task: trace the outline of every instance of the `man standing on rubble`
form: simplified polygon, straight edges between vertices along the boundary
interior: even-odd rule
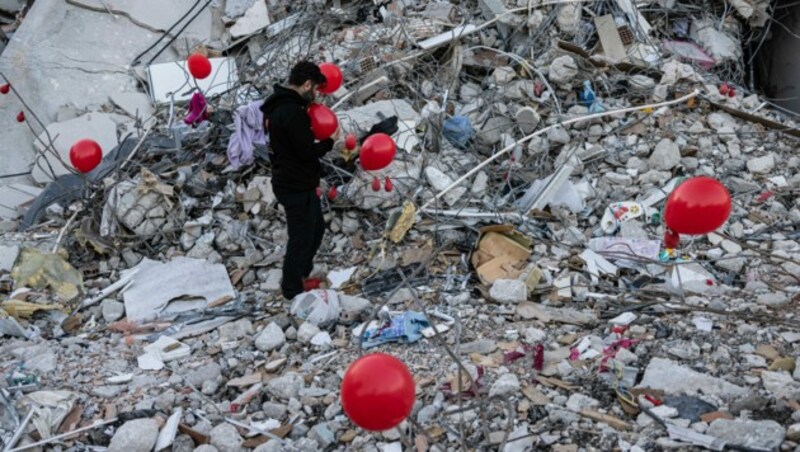
[[[282,292],[284,297],[289,300],[318,284],[308,279],[313,269],[313,259],[321,244],[325,229],[325,225],[317,190],[319,186],[321,167],[319,159],[331,150],[339,134],[338,129],[331,139],[317,142],[311,130],[311,122],[306,110],[315,98],[317,87],[327,81],[318,66],[312,62],[301,61],[291,69],[287,87],[275,85],[273,94],[266,100],[261,108],[265,119],[265,127],[270,136],[273,190],[278,201],[285,209],[289,237],[283,267]]]

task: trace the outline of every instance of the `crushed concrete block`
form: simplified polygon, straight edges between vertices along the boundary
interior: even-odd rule
[[[154,419],[143,418],[129,421],[122,425],[113,436],[108,448],[109,452],[148,452],[152,450],[155,445],[159,431],[158,425]]]
[[[528,294],[528,290],[525,282],[520,280],[498,279],[492,285],[490,292],[491,299],[503,303],[519,303],[527,300]]]
[[[775,160],[774,155],[770,153],[762,157],[755,158],[747,161],[747,168],[750,173],[757,174],[766,174],[772,171],[775,167]]]
[[[19,246],[14,245],[8,246],[0,245],[0,273],[5,272],[11,272],[19,254],[20,250]]]
[[[579,3],[566,3],[559,7],[557,18],[557,23],[560,30],[565,34],[571,36],[575,35],[579,29],[581,21],[582,9],[582,5]]]
[[[541,119],[537,111],[531,107],[523,107],[518,110],[515,116],[518,125],[523,133],[527,135],[533,133],[539,124]]]
[[[680,365],[673,361],[661,358],[653,358],[645,370],[642,380],[638,386],[644,388],[649,388],[657,390],[662,390],[669,394],[693,394],[700,393],[717,396],[727,399],[747,394],[749,390],[730,383],[722,379],[701,373]]]
[[[670,170],[679,164],[681,159],[680,151],[677,144],[669,139],[662,139],[658,144],[648,160],[649,166],[651,168],[659,170]]]
[[[772,420],[728,419],[717,419],[711,423],[706,431],[706,434],[723,440],[728,443],[747,448],[757,448],[761,450],[777,450],[783,442],[786,432],[783,426]]]
[[[564,55],[553,60],[549,69],[549,78],[552,82],[560,84],[567,84],[575,79],[578,74],[578,66],[574,58],[568,55]]]
[[[426,178],[433,188],[438,192],[443,190],[453,183],[455,181],[444,173],[436,168],[429,165],[424,171]],[[443,196],[444,201],[450,206],[455,205],[462,196],[467,192],[468,188],[459,186],[451,190]]]

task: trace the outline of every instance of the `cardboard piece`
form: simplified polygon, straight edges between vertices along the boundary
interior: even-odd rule
[[[481,229],[477,242],[477,246],[471,257],[471,261],[481,282],[486,285],[490,285],[499,279],[515,279],[521,275],[531,253],[532,241],[511,226],[503,225],[497,225]]]

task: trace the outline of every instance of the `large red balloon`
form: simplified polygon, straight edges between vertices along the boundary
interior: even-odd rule
[[[409,415],[413,407],[415,398],[415,387],[412,376],[404,363],[388,354],[376,353],[364,356],[355,361],[345,373],[341,389],[342,406],[345,412],[356,425],[371,431],[385,431],[397,426]]]
[[[71,148],[69,154],[70,160],[73,166],[81,173],[88,173],[98,166],[102,159],[102,151],[100,146],[96,141],[89,139],[83,139],[76,142]]]
[[[318,66],[322,73],[326,78],[326,82],[318,87],[318,91],[323,94],[331,94],[337,91],[343,85],[343,74],[339,67],[331,63],[324,63]]]
[[[208,58],[200,54],[196,53],[189,56],[187,60],[187,64],[190,74],[197,79],[205,79],[212,73],[212,65]]]
[[[702,176],[689,179],[677,186],[669,196],[666,203],[664,216],[667,227],[676,233],[693,235],[710,233],[724,224],[731,212],[731,198],[729,192],[717,179]]]
[[[335,133],[338,128],[338,119],[334,112],[324,105],[320,104],[313,104],[308,108],[308,113],[311,120],[311,128],[314,135],[317,140],[325,140],[329,138]]]
[[[362,144],[360,155],[361,166],[368,171],[379,170],[388,166],[394,158],[396,153],[396,145],[393,139],[387,135],[382,133],[378,133],[368,137]]]

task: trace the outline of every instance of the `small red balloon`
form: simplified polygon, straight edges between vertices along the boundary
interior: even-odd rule
[[[26,118],[25,113],[22,111],[20,111],[16,117],[16,120],[20,123],[24,122]]]
[[[351,151],[355,149],[357,145],[357,140],[354,134],[348,134],[345,139],[345,148],[350,151]]]
[[[385,431],[397,426],[409,415],[413,407],[415,398],[415,387],[413,379],[408,369],[403,362],[389,355],[381,353],[374,353],[362,357],[350,365],[343,378],[341,389],[342,406],[345,412],[355,424],[366,430],[375,431]]]
[[[328,192],[327,196],[329,201],[333,202],[337,197],[338,195],[337,191],[336,186],[331,186],[331,187]]]
[[[212,66],[210,60],[202,54],[196,53],[189,56],[187,60],[187,64],[190,74],[197,79],[205,79],[212,73]]]
[[[0,93],[4,95],[9,93],[10,91],[10,84],[6,83],[7,84],[0,85]]]
[[[363,142],[360,154],[361,167],[368,171],[379,170],[388,166],[394,158],[396,153],[396,145],[393,139],[388,135],[382,133],[378,133],[370,136]]]
[[[391,180],[387,175],[385,178],[384,184],[384,188],[386,192],[392,192],[393,190],[393,184]]]
[[[320,70],[326,79],[326,82],[318,87],[318,91],[323,94],[331,94],[337,91],[343,85],[343,75],[339,67],[331,63],[324,63],[319,66]]]
[[[308,114],[311,120],[311,129],[316,139],[321,141],[329,139],[334,134],[338,128],[338,119],[334,112],[324,105],[320,104],[312,104],[308,110]]]
[[[719,93],[724,96],[725,95],[726,95],[729,93],[730,89],[729,85],[727,83],[723,83],[720,87],[719,89]]]
[[[710,233],[724,224],[731,212],[731,198],[727,189],[718,180],[708,177],[702,176],[689,179],[677,186],[668,197],[665,208],[664,217],[667,227],[676,233],[694,235]]]
[[[372,190],[376,192],[380,191],[381,187],[381,185],[379,180],[376,176],[372,181],[371,186]]]
[[[74,168],[75,168],[82,173],[87,173],[91,171],[99,165],[102,159],[102,150],[100,146],[96,141],[89,139],[83,139],[76,142],[71,148],[69,154],[70,160]]]

